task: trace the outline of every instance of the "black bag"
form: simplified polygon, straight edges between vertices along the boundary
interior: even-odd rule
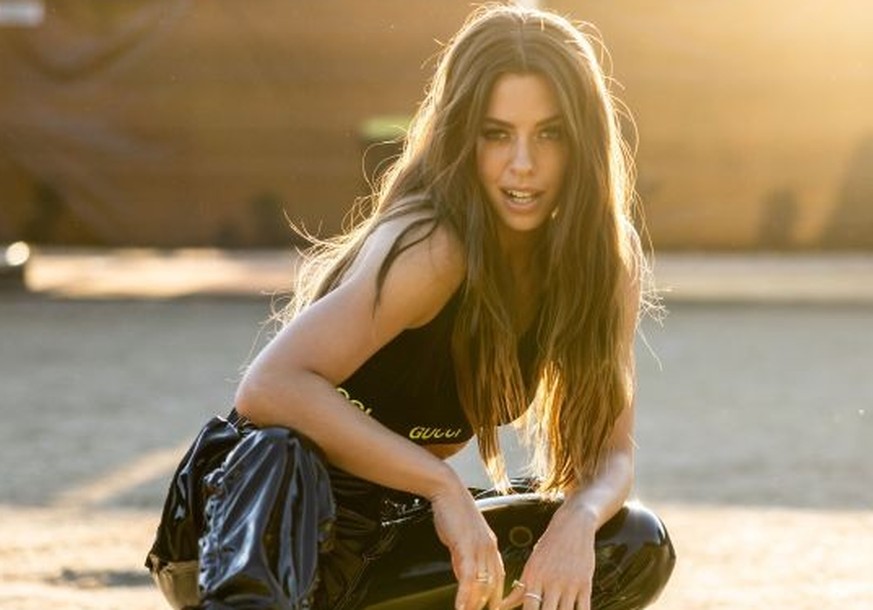
[[[207,607],[288,608],[311,608],[313,595],[318,583],[318,556],[329,549],[335,508],[327,471],[316,446],[287,428],[254,428],[232,412],[229,419],[214,417],[203,427],[173,475],[161,519],[145,565],[173,608]]]

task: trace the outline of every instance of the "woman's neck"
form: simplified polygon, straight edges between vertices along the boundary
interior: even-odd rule
[[[534,269],[536,262],[536,255],[542,236],[541,230],[522,233],[516,232],[498,232],[498,241],[501,251],[514,273],[526,273]]]
[[[501,247],[510,283],[510,297],[512,301],[511,305],[514,313],[515,328],[519,335],[526,331],[535,319],[540,307],[543,274],[540,269],[537,240],[531,234],[531,239],[521,240],[513,240],[511,244],[501,243]]]

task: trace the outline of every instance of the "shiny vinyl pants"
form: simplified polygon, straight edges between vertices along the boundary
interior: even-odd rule
[[[392,491],[326,466],[315,447],[293,432],[282,428],[255,429],[217,418],[205,427],[174,476],[158,535],[146,563],[171,605],[176,608],[275,610],[451,610],[456,586],[448,551],[437,538],[428,502],[411,495]],[[630,503],[596,533],[592,607],[596,610],[634,610],[649,605],[666,585],[676,558],[666,529],[655,514],[641,506]],[[558,505],[529,492],[528,481],[514,481],[515,494],[505,496],[473,490],[477,504],[497,537],[509,583],[520,575],[528,556]]]
[[[345,581],[350,587],[336,587],[330,578],[335,570],[329,553],[323,560],[324,587],[321,607],[336,609],[397,610],[448,610],[453,608],[456,585],[449,554],[436,535],[429,506],[424,500],[388,491],[384,496],[378,536],[369,550],[362,553],[365,558],[351,573],[356,575],[356,582]],[[667,583],[675,562],[675,553],[664,525],[656,515],[641,505],[633,503],[626,505],[597,532],[595,547],[596,563],[592,595],[592,609],[597,610],[634,610],[643,608],[654,601]],[[497,537],[506,573],[506,594],[512,581],[519,578],[535,543],[546,528],[559,503],[545,501],[538,495],[530,492],[531,481],[515,480],[512,495],[499,495],[492,491],[473,490],[477,505]],[[344,489],[339,485],[337,524],[339,534],[344,530],[342,502]],[[337,535],[341,548],[343,536]]]

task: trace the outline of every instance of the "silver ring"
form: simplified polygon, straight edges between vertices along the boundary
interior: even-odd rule
[[[515,579],[517,580],[513,580],[512,584],[512,588],[520,587],[525,590],[526,586],[522,581]]]
[[[525,592],[522,597],[525,597],[530,598],[535,600],[539,603],[541,604],[543,600],[542,596],[541,595],[530,592]]]
[[[483,583],[487,584],[492,582],[491,575],[486,571],[476,573],[475,581],[479,583]]]

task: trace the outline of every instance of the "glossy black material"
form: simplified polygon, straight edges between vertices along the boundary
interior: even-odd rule
[[[318,583],[318,556],[326,550],[334,515],[334,508],[328,475],[320,458],[300,437],[283,428],[264,428],[248,432],[220,466],[205,479],[209,494],[205,509],[207,523],[200,541],[200,566],[199,583],[202,608],[212,610],[223,608],[270,609],[307,609],[312,607],[313,594]]]
[[[312,444],[284,427],[257,429],[214,418],[204,428],[175,473],[155,542],[145,563],[173,608],[303,609],[312,608],[312,597],[318,583],[319,554],[328,549],[335,512],[330,481],[322,459]]]
[[[675,552],[665,527],[655,514],[638,504],[628,504],[598,531],[595,544],[596,566],[593,585],[592,606],[593,610],[635,610],[649,605],[657,598],[669,579],[675,563]],[[393,539],[392,547],[373,567],[369,575],[366,594],[361,601],[361,607],[367,610],[433,610],[451,608],[456,590],[449,554],[437,538],[427,505],[422,503],[419,507],[413,507],[387,527],[386,536]],[[482,497],[476,502],[497,537],[507,575],[507,587],[521,572],[534,544],[546,527],[559,504],[545,501],[535,494],[521,493],[507,496]]]
[[[199,550],[198,541],[204,526],[204,509],[205,501],[202,485],[205,476],[219,466],[226,456],[241,439],[241,431],[228,420],[214,416],[202,429],[181,461],[171,480],[155,539],[146,560],[146,564],[157,584],[173,607],[178,609],[198,602],[197,578]]]
[[[157,536],[146,563],[173,608],[239,609],[420,610],[451,608],[456,587],[448,551],[436,537],[429,504],[417,497],[386,489],[325,465],[317,448],[296,433],[283,428],[256,429],[232,417],[230,421],[215,417],[204,427],[174,475]],[[597,533],[593,604],[594,610],[636,610],[650,604],[662,590],[672,571],[676,556],[665,528],[656,515],[638,505],[627,505]],[[545,501],[530,492],[529,481],[515,481],[515,494],[501,497],[493,492],[475,492],[477,504],[498,538],[509,583],[520,575],[526,560],[559,504]]]

